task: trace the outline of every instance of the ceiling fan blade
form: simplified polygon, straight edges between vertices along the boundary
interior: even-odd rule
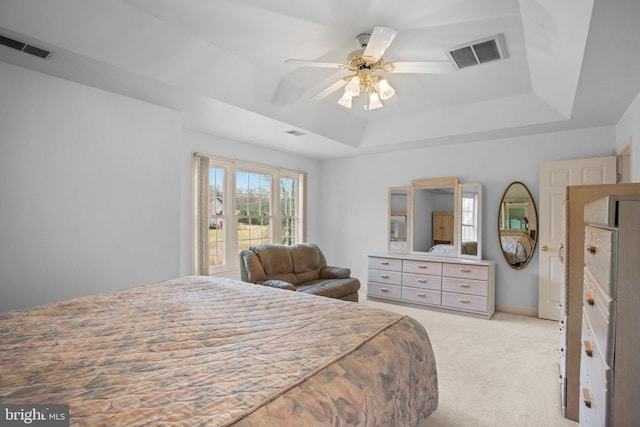
[[[345,79],[340,79],[330,86],[317,94],[310,99],[315,100],[320,100],[326,97],[339,89],[347,84],[347,80]]]
[[[385,64],[386,65],[391,64],[391,69],[383,68],[387,71],[394,73],[406,73],[429,74],[439,74],[454,71],[454,68],[450,61],[424,61],[422,62],[393,62]]]
[[[340,68],[343,64],[328,62],[311,61],[307,60],[291,59],[284,61],[289,64],[311,67],[332,68]]]
[[[363,56],[370,57],[377,59],[380,59],[397,34],[397,30],[390,27],[382,26],[376,26],[371,35],[363,54]]]

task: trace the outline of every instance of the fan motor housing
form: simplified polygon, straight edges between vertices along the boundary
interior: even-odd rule
[[[371,35],[370,33],[361,33],[356,36],[355,39],[359,46],[364,49],[368,44],[370,39]]]

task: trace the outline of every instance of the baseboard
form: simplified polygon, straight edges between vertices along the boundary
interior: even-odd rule
[[[532,317],[538,317],[538,309],[537,308],[519,306],[504,304],[496,304],[495,309],[498,312],[502,312],[527,316]]]

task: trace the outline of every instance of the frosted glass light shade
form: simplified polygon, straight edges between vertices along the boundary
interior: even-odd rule
[[[382,77],[378,83],[379,96],[381,100],[386,100],[390,98],[395,94],[395,90],[391,87],[386,79],[383,78]]]
[[[352,106],[352,97],[346,90],[345,92],[341,98],[339,99],[338,104],[346,108],[351,108]]]
[[[349,82],[345,87],[345,93],[347,93],[352,97],[358,96],[360,93],[360,78],[357,74],[353,76]]]
[[[373,91],[369,91],[369,99],[368,110],[371,110],[383,107],[383,105],[377,92]]]

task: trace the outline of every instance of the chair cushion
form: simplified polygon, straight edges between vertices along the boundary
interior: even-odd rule
[[[287,246],[271,245],[266,244],[264,245],[259,245],[249,248],[255,253],[259,259],[265,274],[267,280],[281,280],[297,285],[299,282],[296,276],[293,272],[293,261],[291,256],[291,252]]]
[[[320,276],[320,269],[326,265],[326,262],[319,248],[313,244],[297,244],[297,245],[289,247],[293,264],[293,271],[297,278],[298,283],[302,284],[306,282],[318,279]]]
[[[297,292],[304,292],[322,296],[340,299],[345,296],[357,292],[360,287],[359,280],[354,278],[348,278],[346,279],[322,279],[304,283],[296,287]]]

